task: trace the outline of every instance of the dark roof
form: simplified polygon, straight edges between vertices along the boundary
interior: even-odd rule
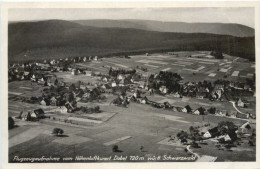
[[[40,114],[44,114],[44,111],[41,109],[37,109],[33,111],[35,112],[33,113]]]

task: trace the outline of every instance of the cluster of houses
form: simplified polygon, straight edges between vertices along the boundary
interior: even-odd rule
[[[27,113],[23,113],[23,111],[20,112],[19,116],[18,116],[15,118],[23,120],[28,121],[36,121],[41,119],[46,118],[44,111],[41,109],[36,109],[32,111],[30,111]]]
[[[179,112],[192,114],[197,115],[207,115],[209,114],[219,116],[226,116],[234,118],[243,118],[241,119],[256,118],[250,113],[243,114],[236,112],[238,111],[232,111],[220,110],[213,107],[212,107],[208,109],[201,107],[198,108],[194,110],[188,105],[184,107],[171,105],[169,102],[167,102],[161,103],[149,100],[146,96],[141,96],[141,95],[139,90],[136,90],[133,95],[127,96],[123,98],[126,98],[121,100],[124,101],[126,100],[129,101],[131,100],[141,104],[147,104],[157,108],[160,108],[174,111],[175,112]]]
[[[135,92],[137,88],[148,90],[152,95],[155,91],[160,94],[171,94],[172,96],[180,98],[185,96],[188,97],[195,97],[199,99],[207,98],[211,100],[223,100],[223,94],[231,88],[234,89],[252,91],[252,85],[236,82],[228,82],[217,81],[213,83],[205,81],[196,83],[194,82],[187,82],[185,83],[181,82],[181,76],[175,73],[169,72],[161,72],[157,74],[151,74],[150,76],[146,77],[138,73],[133,69],[128,69],[130,70],[110,68],[107,76],[98,72],[93,72],[86,69],[73,68],[70,63],[87,62],[92,60],[97,61],[99,56],[91,57],[78,57],[70,59],[44,60],[43,63],[38,62],[19,64],[9,64],[9,81],[16,80],[30,80],[39,84],[40,85],[48,86],[56,88],[58,92],[51,95],[45,95],[40,98],[40,104],[45,105],[57,106],[60,107],[60,112],[74,112],[77,108],[77,102],[80,100],[85,101],[89,101],[92,99],[100,98],[100,93],[111,93],[116,91],[127,90],[131,93],[129,96],[124,96],[120,95],[117,101],[117,104],[126,105],[130,103],[130,99],[142,104],[149,104],[158,108],[169,109],[180,112],[196,114],[197,115],[203,115],[208,113],[208,111],[201,107],[192,112],[191,107],[176,107],[167,102],[161,103],[153,102],[145,97],[141,97]],[[91,90],[85,83],[78,83],[73,89],[62,81],[58,79],[55,75],[48,73],[57,71],[69,71],[72,75],[83,74],[87,76],[100,76],[100,82],[97,82]],[[248,114],[244,117],[239,113],[216,110],[213,114],[220,116],[227,116],[244,118],[248,118]],[[245,107],[246,103],[239,98],[235,101],[238,107]],[[58,90],[59,89],[65,89],[63,90]]]
[[[80,57],[61,59],[57,59],[45,60],[42,62],[33,62],[17,64],[18,63],[9,64],[8,73],[8,79],[9,81],[20,80],[29,80],[33,77],[31,76],[37,76],[34,74],[38,74],[35,72],[41,71],[60,72],[67,71],[71,71],[72,74],[82,73],[89,74],[89,72],[86,72],[82,69],[74,69],[70,66],[72,63],[87,62],[91,61],[92,60],[96,61],[100,59],[99,58],[98,56],[91,57],[93,56],[88,56],[90,57]]]
[[[237,126],[232,130],[223,134],[220,130],[218,126],[210,129],[204,128],[201,129],[202,134],[205,139],[214,138],[213,141],[215,140],[218,141],[222,141],[226,142],[230,141],[234,141],[236,140],[238,135],[242,135],[249,136],[253,134],[254,132],[254,131],[251,127],[249,122],[245,122],[244,124],[238,127]]]

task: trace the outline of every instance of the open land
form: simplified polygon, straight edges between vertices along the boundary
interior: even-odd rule
[[[90,102],[86,103],[79,101],[77,106],[99,106],[102,112],[98,114],[92,114],[86,115],[83,119],[85,125],[81,125],[76,123],[70,124],[49,119],[44,119],[37,122],[29,122],[15,119],[16,127],[9,131],[9,160],[12,162],[15,156],[24,157],[38,157],[47,156],[58,157],[93,156],[97,155],[108,156],[128,156],[125,161],[130,161],[130,156],[149,157],[163,155],[178,157],[184,156],[189,157],[194,156],[189,152],[184,152],[185,146],[177,140],[171,144],[167,143],[167,138],[173,135],[175,136],[180,130],[187,131],[191,125],[198,126],[208,123],[215,127],[221,121],[231,121],[239,127],[248,120],[236,118],[232,118],[210,115],[201,116],[159,109],[146,105],[131,102],[127,108],[120,107],[110,103],[118,96],[111,94],[101,94],[106,96],[107,100],[100,102]],[[121,69],[128,68],[136,69],[138,73],[140,73],[145,76],[163,71],[175,72],[181,75],[183,82],[196,82],[205,80],[213,82],[217,79],[223,79],[233,81],[245,81],[247,77],[251,77],[255,70],[254,64],[243,59],[236,57],[226,55],[225,60],[185,57],[186,55],[197,54],[201,52],[193,51],[195,52],[175,52],[179,55],[155,54],[149,56],[143,55],[131,56],[130,59],[114,57],[108,58],[102,58],[101,60],[82,63],[74,63],[73,67],[82,67],[94,72],[108,73],[110,67]],[[19,115],[20,111],[31,111],[37,108],[43,109],[51,117],[62,117],[71,120],[80,118],[69,113],[63,114],[58,114],[51,111],[57,107],[25,103],[21,101],[20,96],[27,98],[41,96],[45,87],[38,85],[28,80],[26,81],[15,81],[9,82],[9,101],[8,110],[9,116],[14,117]],[[223,150],[219,150],[215,147],[215,143],[207,140],[207,145],[201,144],[201,149],[192,149],[193,152],[207,159],[208,156],[217,157],[215,161],[255,161],[255,148],[249,147],[245,142],[239,147],[231,148],[232,151]],[[207,99],[189,98],[190,97],[177,98],[170,95],[164,95],[154,94],[146,98],[155,102],[168,102],[174,106],[185,106],[189,104],[193,109],[201,107],[209,108],[213,105],[220,110],[235,111],[235,109],[231,103],[227,101],[211,101]],[[88,88],[101,81],[100,77],[81,75],[73,75],[69,72],[54,72],[53,74],[59,79],[69,84],[81,81],[88,84]],[[238,108],[243,112],[248,111],[255,115],[256,110],[255,103],[255,97],[244,96],[249,103],[247,108]],[[57,127],[62,128],[64,131],[64,137],[56,137],[51,134],[52,129]],[[111,146],[117,144],[120,151],[116,153],[112,151]],[[146,71],[136,68],[141,67],[147,69]],[[133,160],[136,161],[148,161],[144,159]],[[143,145],[143,152],[139,149]],[[255,123],[251,127],[255,128]],[[164,161],[160,159],[158,161]]]

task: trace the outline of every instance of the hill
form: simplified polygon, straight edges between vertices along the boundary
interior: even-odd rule
[[[253,60],[255,56],[254,43],[254,37],[235,37],[226,35],[222,35],[199,33],[176,33],[151,31],[129,28],[101,28],[86,26],[73,22],[58,20],[51,20],[49,21],[30,22],[10,23],[8,26],[8,51],[9,61],[15,61],[32,60],[54,58],[60,58],[80,56],[96,55],[129,54],[141,52],[147,52],[181,50],[213,50],[218,49],[228,54],[249,58]]]
[[[208,33],[213,34],[230,35],[240,37],[247,37],[254,36],[254,29],[250,27],[239,24],[214,23],[196,23],[174,22],[163,22],[159,21],[143,20],[77,20],[72,22],[78,23],[82,25],[89,26],[104,28],[105,27],[116,28],[114,27],[121,28],[129,28],[140,29],[150,31],[168,32],[183,33]]]

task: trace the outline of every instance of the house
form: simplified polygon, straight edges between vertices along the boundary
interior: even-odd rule
[[[31,81],[36,82],[36,75],[33,74],[31,78]]]
[[[52,65],[56,64],[56,61],[54,59],[50,61],[51,66]]]
[[[116,82],[112,82],[111,85],[112,87],[116,87],[117,86]]]
[[[176,110],[178,112],[182,112],[183,110],[183,108],[181,107],[174,107],[173,110],[174,112]]]
[[[121,74],[118,74],[117,77],[118,80],[121,80],[125,78],[125,76]]]
[[[78,73],[76,69],[72,69],[71,72],[72,75],[77,75],[77,73]]]
[[[164,102],[164,108],[167,109],[172,109],[174,107],[168,102]]]
[[[198,115],[204,115],[205,113],[205,109],[201,107],[199,108],[193,112],[193,114]]]
[[[90,93],[88,92],[84,93],[85,94],[81,97],[84,98],[89,98],[90,97]]]
[[[98,56],[95,56],[93,60],[97,61],[98,60]]]
[[[227,134],[225,135],[219,136],[218,139],[223,139],[225,142],[230,141],[232,140],[230,136]]]
[[[83,90],[86,90],[87,88],[88,87],[84,84],[80,84],[79,88]]]
[[[55,106],[57,106],[57,99],[53,96],[50,100],[50,105]]]
[[[42,105],[46,106],[47,105],[45,100],[43,98],[40,103]]]
[[[208,131],[204,133],[203,136],[203,137],[208,138],[212,137],[209,131]]]
[[[124,79],[122,79],[121,81],[120,79],[119,86],[122,86],[120,87],[125,86],[124,83]]]
[[[188,112],[187,108],[183,107],[181,110],[181,112],[185,113],[189,113]]]
[[[169,90],[165,87],[167,86],[161,86],[159,89],[161,93],[166,94],[168,91]]]
[[[219,135],[220,134],[218,130],[218,127],[214,127],[214,128],[208,130],[203,136],[203,137],[208,138],[212,137],[213,138]]]
[[[206,97],[207,97],[207,96],[209,92],[208,88],[200,87],[198,90],[197,94],[196,92],[196,96],[198,99],[202,99]]]
[[[76,108],[75,103],[74,104],[69,102],[67,102],[66,101],[65,106],[67,109],[68,114],[69,113],[73,112]]]
[[[107,77],[103,77],[102,80],[102,81],[107,82],[108,81]]]
[[[44,111],[41,109],[37,109],[35,110],[32,112],[31,112],[30,116],[31,114],[31,118],[37,119],[41,119],[45,117],[44,115]]]
[[[174,97],[179,98],[181,97],[179,93],[177,92],[171,95]]]
[[[237,106],[240,107],[245,107],[245,104],[241,99],[240,97],[237,102]]]
[[[249,122],[244,123],[241,127],[240,126],[236,132],[237,133],[246,134],[250,134],[250,131],[251,127]]]
[[[227,141],[231,141],[231,139],[229,135],[227,133],[224,137],[224,140]]]
[[[216,110],[215,115],[218,116],[226,116],[227,115],[227,111],[223,110]]]
[[[64,106],[62,106],[58,108],[61,114],[62,113],[67,113],[68,111],[68,109]]]
[[[144,81],[140,81],[139,84],[139,86],[138,87],[143,89],[144,87],[145,89],[145,85],[146,86]]]
[[[52,76],[48,78],[47,81],[47,85],[50,86],[57,86],[58,85],[58,81],[56,77]]]
[[[230,111],[229,113],[228,111],[226,115],[232,117],[232,118],[236,118],[237,114],[237,111]]]
[[[148,97],[143,97],[142,99],[141,97],[140,103],[142,104],[146,104],[148,99],[146,98]]]

